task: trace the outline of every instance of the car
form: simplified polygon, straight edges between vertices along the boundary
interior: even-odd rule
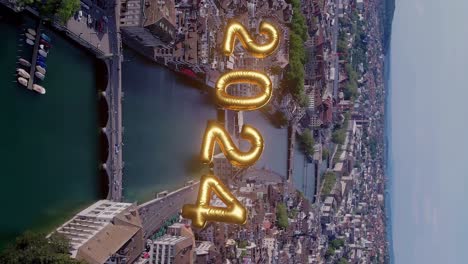
[[[81,20],[83,16],[83,14],[82,10],[79,10],[78,13],[78,21],[82,21]]]

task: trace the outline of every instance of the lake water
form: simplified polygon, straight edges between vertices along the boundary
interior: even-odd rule
[[[47,89],[46,95],[40,95],[17,84],[15,74],[17,56],[22,56],[30,60],[32,51],[20,40],[27,25],[34,25],[32,18],[16,16],[11,17],[9,12],[1,7],[0,31],[2,35],[0,50],[0,161],[2,166],[0,190],[0,198],[3,203],[3,216],[0,220],[0,247],[15,236],[27,229],[48,231],[81,208],[104,196],[100,191],[100,186],[97,179],[98,171],[97,151],[98,141],[97,116],[97,98],[95,64],[93,57],[60,36],[46,29],[47,34],[51,37],[53,46],[48,56],[46,80],[41,84]]]

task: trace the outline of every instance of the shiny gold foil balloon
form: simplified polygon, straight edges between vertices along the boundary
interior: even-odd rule
[[[209,174],[202,176],[196,204],[187,204],[183,206],[182,215],[184,218],[191,219],[193,227],[203,228],[206,224],[207,221],[222,222],[242,225],[246,223],[247,215],[247,211],[243,205],[236,199],[224,184],[214,175]],[[210,206],[210,200],[212,196],[212,191],[225,203],[226,207],[220,207]]]
[[[234,20],[230,20],[226,28],[224,40],[223,45],[223,51],[226,56],[230,56],[234,52],[235,42],[236,38],[238,38],[242,44],[245,49],[256,58],[264,58],[272,54],[278,48],[279,44],[279,33],[278,29],[268,22],[262,21],[260,25],[260,33],[268,36],[269,42],[265,44],[257,44],[251,36],[247,30],[240,22]]]
[[[240,136],[244,139],[249,141],[252,147],[246,152],[242,152],[234,144],[231,137],[222,124],[215,121],[208,121],[207,126],[202,144],[201,153],[201,160],[205,163],[212,163],[216,142],[226,157],[234,166],[241,167],[252,166],[260,157],[264,148],[264,141],[258,130],[251,126],[247,125],[243,125]]]
[[[226,109],[237,111],[249,111],[259,109],[268,103],[272,96],[272,82],[266,74],[255,71],[237,70],[238,71],[233,71],[223,74],[218,80],[216,84],[216,98],[218,105]],[[228,86],[235,84],[242,84],[240,83],[258,85],[262,91],[257,95],[250,97],[236,96],[228,94],[227,91]]]

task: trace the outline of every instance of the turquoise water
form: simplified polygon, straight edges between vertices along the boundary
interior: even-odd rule
[[[0,248],[15,236],[27,229],[48,231],[82,207],[101,197],[97,179],[97,135],[96,75],[93,58],[61,37],[47,30],[53,41],[53,47],[49,54],[47,62],[48,66],[46,78],[42,84],[47,90],[47,94],[42,96],[17,85],[15,74],[17,56],[27,57],[30,61],[30,52],[24,47],[18,46],[21,35],[27,24],[32,24],[32,19],[13,19],[1,8],[0,13],[3,17],[0,21],[0,31],[2,35],[0,50],[0,160],[2,167],[0,190],[0,200],[3,201],[2,216],[0,220]]]

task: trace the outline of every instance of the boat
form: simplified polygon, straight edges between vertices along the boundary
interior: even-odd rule
[[[44,45],[45,47],[50,48],[50,44],[46,41],[43,39],[42,40],[41,38],[40,43]]]
[[[17,79],[20,84],[26,87],[27,87],[28,83],[28,81],[26,79],[22,77],[18,77],[18,79]]]
[[[28,33],[25,33],[25,35],[28,39],[33,40],[35,40],[35,37],[32,35]]]
[[[39,61],[37,61],[37,65],[38,65],[45,69],[47,68],[47,64],[46,66],[45,62]]]
[[[22,58],[20,58],[19,61],[20,64],[26,67],[30,67],[31,65],[32,64],[28,61]]]
[[[35,76],[41,80],[44,80],[45,76],[45,75],[37,71],[35,72]]]
[[[27,79],[31,78],[30,77],[30,74],[23,69],[19,68],[17,70],[18,75],[19,75],[24,78]]]
[[[39,58],[37,59],[45,62],[46,60],[47,59],[43,56],[39,54],[37,58]]]
[[[46,52],[49,52],[49,50],[44,44],[40,44],[39,47],[40,49]]]
[[[43,57],[46,58],[47,56],[47,52],[41,49],[37,52]]]
[[[34,29],[28,28],[27,31],[28,33],[34,36],[36,36],[36,31]]]
[[[34,42],[32,40],[28,39],[26,39],[26,42],[27,44],[32,46],[33,44],[34,46]]]
[[[38,65],[37,64],[36,69],[37,71],[45,75],[46,74],[46,70],[42,67]]]
[[[45,88],[39,85],[35,84],[33,84],[33,90],[41,94],[45,94],[46,92]]]
[[[51,41],[51,39],[49,38],[50,37],[45,34],[43,32],[41,35],[41,38],[50,43]]]

